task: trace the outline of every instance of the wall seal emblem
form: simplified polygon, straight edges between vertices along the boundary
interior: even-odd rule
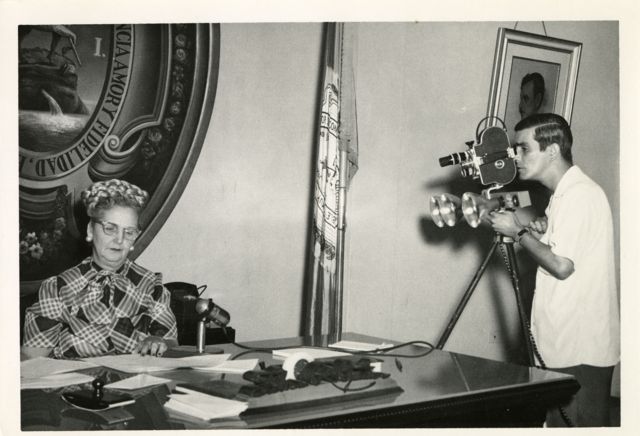
[[[119,178],[135,183],[150,193],[150,200],[140,219],[143,231],[130,256],[136,258],[153,238],[168,217],[184,189],[195,165],[208,127],[216,92],[220,51],[220,25],[198,24],[117,24],[113,25],[19,25],[19,133],[20,269],[21,293],[33,292],[41,280],[74,265],[91,252],[84,239],[88,219],[80,202],[80,193],[94,181]]]

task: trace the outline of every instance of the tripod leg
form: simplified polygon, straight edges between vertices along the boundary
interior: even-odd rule
[[[530,366],[534,366],[535,363],[533,347],[530,335],[530,328],[519,287],[519,275],[513,243],[503,243],[502,247],[506,247],[506,251],[507,255],[504,260],[506,264],[507,268],[510,273],[520,320],[522,331],[524,336],[527,349],[528,361]]]
[[[462,298],[457,308],[449,322],[444,332],[440,338],[436,346],[437,349],[442,349],[444,346],[464,309],[477,285],[489,262],[498,245],[498,241],[494,241],[489,251],[474,276],[470,284]]]

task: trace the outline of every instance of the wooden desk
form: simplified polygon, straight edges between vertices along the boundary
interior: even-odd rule
[[[162,407],[169,390],[165,385],[136,393],[137,404],[124,407],[121,416],[108,419],[72,410],[59,398],[61,390],[47,392],[40,390],[22,390],[22,430],[58,430],[114,428],[121,429],[257,428],[378,427],[465,427],[542,426],[546,408],[555,406],[575,393],[579,386],[573,377],[563,374],[515,365],[439,350],[435,350],[427,356],[415,359],[401,358],[402,370],[398,368],[392,358],[383,358],[383,368],[402,389],[388,394],[350,401],[328,402],[306,407],[279,401],[285,396],[274,394],[274,403],[282,406],[259,413],[253,413],[250,407],[240,418],[209,423],[196,420],[177,419]],[[181,382],[196,383],[220,378],[220,375],[191,370],[178,370],[153,374]],[[252,342],[250,346],[263,347],[314,345],[326,347],[328,339],[304,337]],[[111,381],[130,376],[103,368],[84,371],[99,371]],[[343,335],[343,339],[379,342],[382,340],[349,333]],[[270,354],[254,353],[242,357],[257,357],[269,364],[275,363]],[[408,347],[397,351],[407,355],[425,350],[419,347]],[[232,344],[215,345],[232,353],[240,351]],[[241,381],[240,376],[225,375],[228,381]],[[302,392],[315,388],[311,386],[298,390]]]

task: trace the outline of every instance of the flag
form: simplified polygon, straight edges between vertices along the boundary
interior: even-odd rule
[[[321,106],[319,113],[319,127],[313,201],[312,255],[311,277],[307,300],[304,333],[312,336],[324,334],[335,335],[340,333],[342,324],[342,280],[344,264],[344,237],[347,187],[357,168],[357,130],[355,96],[355,83],[353,63],[355,47],[355,24],[331,23],[326,28],[324,77]]]

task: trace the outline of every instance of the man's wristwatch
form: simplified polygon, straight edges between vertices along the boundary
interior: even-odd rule
[[[525,234],[529,233],[529,229],[527,228],[522,228],[517,234],[515,238],[515,242],[520,243],[520,242],[522,238]]]

